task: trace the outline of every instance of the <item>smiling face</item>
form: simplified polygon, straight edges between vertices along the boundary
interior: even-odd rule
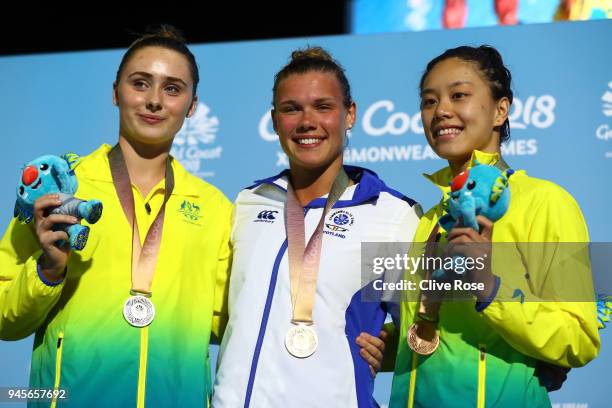
[[[333,73],[317,71],[309,71],[303,74],[291,74],[278,84],[272,116],[274,128],[279,137],[282,148],[287,155],[292,169],[298,168],[309,169],[324,169],[333,164],[341,165],[346,130],[354,126],[356,105],[352,102],[348,108],[345,105],[344,97],[338,81]]]
[[[122,69],[118,83],[114,83],[113,102],[119,107],[120,117],[120,137],[145,145],[166,145],[170,146],[174,137],[181,127],[185,118],[191,116],[195,109],[197,99],[193,94],[194,82],[191,74],[188,60],[180,53],[163,47],[151,46],[140,49],[133,54]]]
[[[469,161],[473,149],[491,153],[500,151],[499,132],[497,128],[502,125],[508,116],[509,102],[505,96],[499,100],[494,99],[489,85],[479,72],[475,63],[465,61],[458,58],[448,58],[435,65],[424,80],[421,92],[421,116],[428,143],[439,156],[449,161],[454,168],[461,168]]]

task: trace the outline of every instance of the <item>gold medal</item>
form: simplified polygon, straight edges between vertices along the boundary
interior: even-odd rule
[[[421,320],[412,324],[407,333],[407,342],[410,348],[419,355],[430,355],[439,347],[439,335],[434,323],[425,320]]]

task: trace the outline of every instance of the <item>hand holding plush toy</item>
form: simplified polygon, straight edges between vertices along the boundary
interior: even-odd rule
[[[506,212],[509,206],[510,198],[510,191],[508,187],[508,179],[515,171],[511,169],[501,170],[494,166],[485,165],[476,161],[473,167],[458,174],[450,183],[451,190],[447,204],[448,213],[439,220],[440,225],[448,234],[456,226],[469,227],[480,233],[480,227],[476,219],[479,214],[494,222],[500,219]],[[439,269],[432,274],[433,279],[443,279],[456,272],[451,270]]]
[[[90,224],[94,224],[100,219],[103,207],[101,202],[97,200],[84,201],[73,196],[77,189],[78,183],[73,168],[79,157],[73,154],[69,154],[62,156],[44,155],[26,164],[22,171],[21,181],[17,188],[17,199],[14,212],[14,216],[24,223],[30,223],[33,217],[34,202],[40,197],[46,194],[58,193],[62,204],[50,212],[54,214],[62,214],[74,216],[79,220],[84,219]],[[57,231],[62,230],[68,234],[70,247],[75,250],[81,250],[85,247],[89,234],[89,226],[78,224],[56,224],[53,229]],[[63,242],[56,243],[61,246]]]

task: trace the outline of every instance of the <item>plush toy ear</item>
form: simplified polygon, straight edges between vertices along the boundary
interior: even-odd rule
[[[491,190],[490,201],[491,205],[495,204],[503,192],[508,186],[508,178],[514,173],[514,169],[507,169],[501,173],[497,178],[494,183]]]
[[[14,217],[17,217],[19,221],[23,222],[24,223],[28,223],[32,220],[33,216],[33,214],[28,210],[22,207],[19,203],[19,201],[18,200],[15,204],[14,211]]]
[[[72,173],[73,174],[74,174],[74,170],[79,163],[80,161],[80,155],[79,157],[76,153],[69,152],[59,157],[66,161]]]
[[[16,217],[20,220],[22,219],[21,214],[22,214],[21,209],[18,203],[18,202],[15,203],[14,212],[14,217]]]
[[[445,200],[442,200],[441,205],[441,207],[444,212],[448,212],[449,210],[449,204],[448,202],[450,198],[450,195],[449,198]]]
[[[56,157],[52,162],[52,169],[53,175],[59,184],[60,192],[71,194],[75,194],[77,185],[76,180],[74,176],[74,172],[70,168],[68,162],[62,158]]]

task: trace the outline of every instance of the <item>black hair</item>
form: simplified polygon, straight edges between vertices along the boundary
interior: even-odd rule
[[[445,52],[431,60],[427,65],[426,69],[421,78],[419,87],[422,91],[425,79],[432,69],[440,62],[450,58],[457,58],[475,64],[480,72],[488,83],[493,97],[496,100],[507,97],[511,105],[513,101],[513,93],[511,87],[512,76],[508,68],[504,64],[501,54],[494,47],[486,45],[482,45],[478,47],[462,46],[446,50]],[[510,128],[509,119],[506,120],[499,129],[500,135],[500,144],[510,139]]]

